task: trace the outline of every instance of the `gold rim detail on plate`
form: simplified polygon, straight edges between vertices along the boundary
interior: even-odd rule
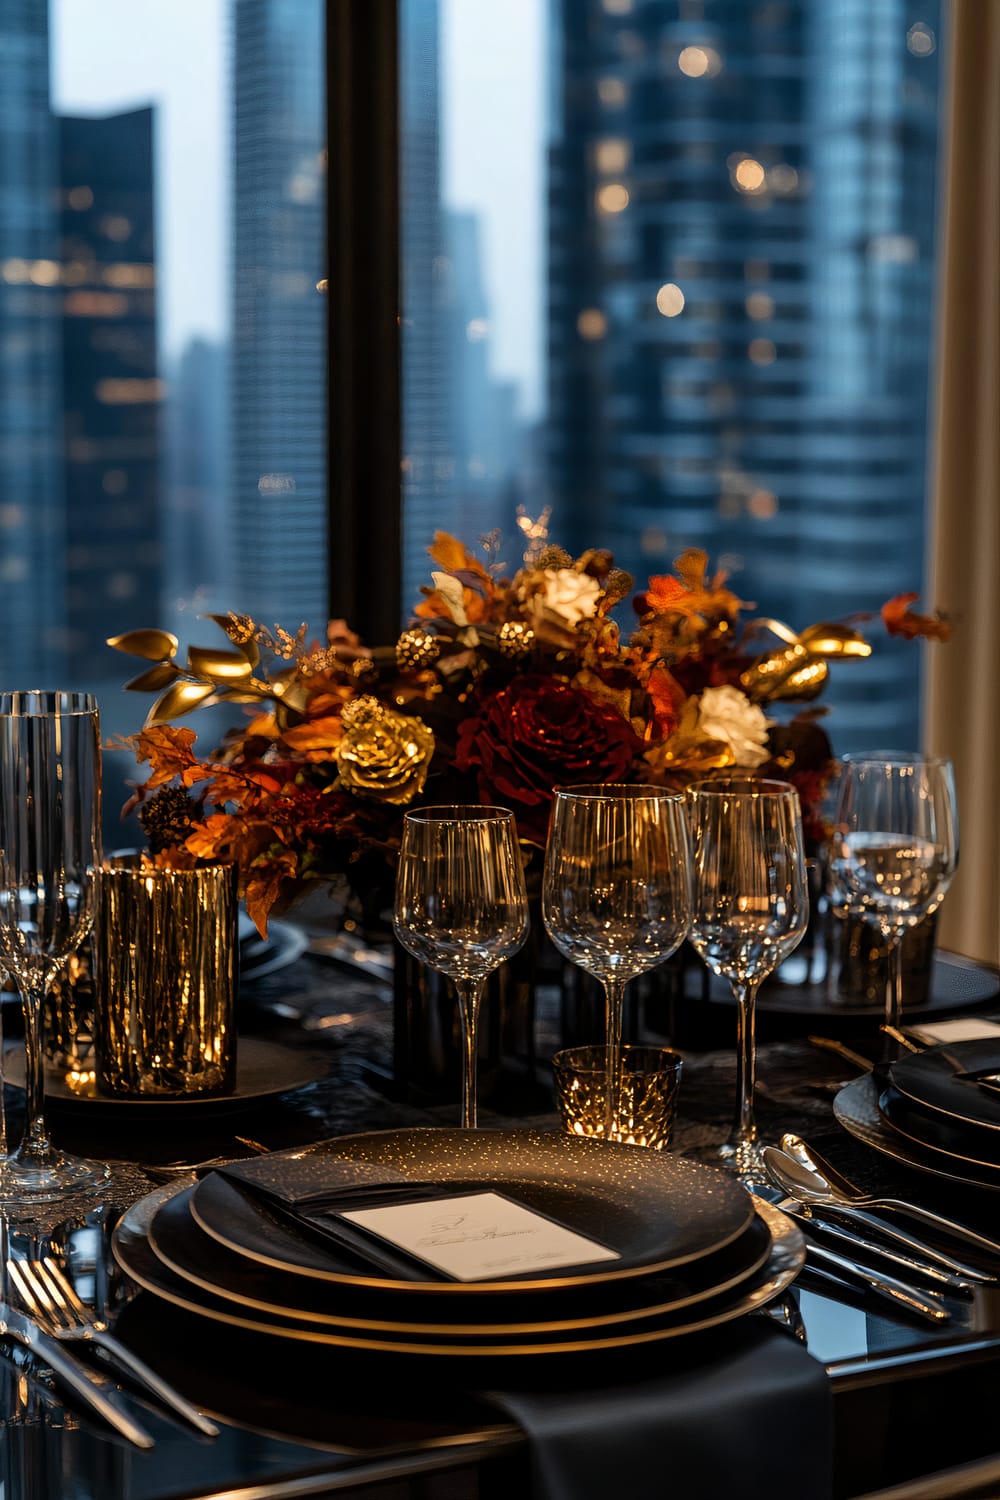
[[[157,1283],[157,1261],[149,1244],[147,1229],[150,1212],[179,1186],[171,1183],[127,1211],[114,1232],[112,1246],[119,1265],[134,1282],[160,1300],[216,1322],[285,1339],[365,1352],[408,1355],[420,1358],[502,1358],[602,1351],[664,1341],[715,1327],[762,1308],[782,1294],[799,1274],[805,1259],[805,1241],[798,1227],[781,1211],[760,1199],[754,1200],[753,1207],[765,1221],[771,1233],[772,1247],[768,1262],[751,1288],[689,1322],[668,1321],[658,1328],[597,1338],[538,1343],[453,1344],[358,1338],[324,1332],[296,1322],[267,1321],[206,1304],[182,1287],[180,1292]]]
[[[993,1192],[1000,1192],[1000,1175],[987,1180],[984,1176],[957,1173],[954,1167],[948,1169],[923,1155],[923,1143],[919,1150],[901,1135],[891,1135],[887,1123],[882,1120],[878,1110],[879,1088],[869,1074],[845,1085],[834,1098],[833,1107],[835,1118],[847,1132],[882,1155],[898,1163],[952,1182]]]
[[[161,1201],[146,1230],[146,1236],[155,1257],[169,1270],[182,1280],[226,1301],[280,1316],[291,1315],[305,1323],[383,1333],[447,1335],[457,1338],[498,1337],[507,1334],[554,1333],[643,1321],[683,1310],[732,1291],[758,1274],[770,1258],[772,1246],[768,1238],[762,1235],[760,1247],[752,1259],[726,1279],[679,1297],[621,1310],[614,1310],[588,1316],[529,1322],[476,1323],[412,1322],[340,1315],[262,1299],[223,1285],[183,1264],[163,1246],[156,1232],[157,1217],[163,1205],[186,1190],[186,1184],[170,1185],[175,1190]],[[758,1215],[757,1219],[767,1227],[766,1221]]]

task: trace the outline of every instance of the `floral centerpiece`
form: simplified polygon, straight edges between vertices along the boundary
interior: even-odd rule
[[[269,913],[312,882],[346,877],[359,896],[385,890],[406,809],[428,803],[480,801],[511,806],[524,844],[543,847],[554,787],[589,782],[643,782],[679,788],[698,778],[739,770],[789,780],[799,789],[808,837],[821,837],[820,804],[834,761],[815,701],[828,679],[830,659],[866,657],[872,649],[855,624],[817,624],[797,632],[772,619],[754,617],[701,550],[691,549],[633,598],[636,628],[624,633],[613,614],[632,594],[633,580],[601,549],[576,557],[540,539],[510,577],[498,559],[498,537],[485,538],[481,556],[442,532],[429,551],[435,566],[411,624],[391,648],[366,647],[342,620],[332,621],[321,644],[236,614],[210,616],[229,638],[225,649],[191,648],[180,662],[176,637],[158,629],[131,631],[108,644],[148,663],[129,688],[158,694],[142,731],[124,741],[150,770],[126,806],[138,808],[154,861],[175,866],[222,859],[238,863],[247,910],[263,933]],[[196,732],[171,722],[201,706],[222,702],[247,705],[247,720],[207,756],[195,752]],[[889,633],[943,638],[948,622],[913,610],[917,595],[901,595],[882,608]],[[777,711],[785,703],[804,705],[790,717]]]

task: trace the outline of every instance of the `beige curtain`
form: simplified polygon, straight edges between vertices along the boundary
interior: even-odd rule
[[[945,214],[936,392],[934,484],[929,566],[929,601],[952,616],[956,628],[950,644],[925,647],[928,683],[925,735],[928,750],[953,758],[957,774],[961,833],[960,870],[941,912],[940,941],[945,948],[994,964],[1000,962],[1000,438],[1000,0],[953,0],[951,7],[951,82],[945,181]]]

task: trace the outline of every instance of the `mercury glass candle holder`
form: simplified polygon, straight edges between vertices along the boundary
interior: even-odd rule
[[[670,1049],[626,1045],[622,1050],[621,1088],[616,1130],[612,1138],[621,1142],[661,1150],[669,1145],[675,1120],[682,1065],[681,1055]],[[606,1099],[606,1046],[600,1045],[572,1047],[556,1053],[552,1060],[558,1106],[564,1127],[571,1135],[605,1137],[607,1116]]]

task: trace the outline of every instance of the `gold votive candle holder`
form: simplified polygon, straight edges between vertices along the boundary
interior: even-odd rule
[[[100,872],[98,909],[94,935],[95,971],[95,1055],[98,1091],[111,1096],[139,1098],[220,1095],[232,1092],[236,1082],[237,869],[229,863],[188,870],[149,868],[137,854],[107,859]]]
[[[622,1142],[661,1150],[668,1147],[674,1126],[682,1066],[681,1055],[672,1049],[641,1046],[622,1047],[621,1090],[616,1116],[617,1128],[613,1138]],[[607,1049],[604,1045],[576,1046],[556,1053],[552,1059],[558,1106],[564,1129],[573,1135],[604,1138],[607,1128]]]

